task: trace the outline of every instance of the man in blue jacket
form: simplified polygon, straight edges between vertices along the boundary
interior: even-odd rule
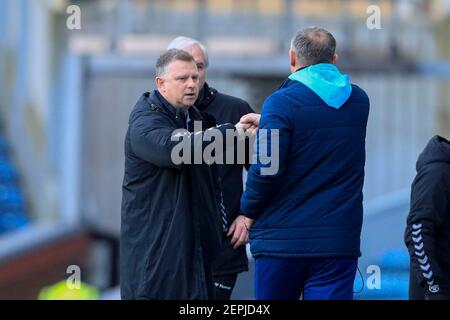
[[[268,174],[263,170],[270,165],[258,159],[249,171],[245,191],[241,200],[241,210],[247,218],[247,226],[250,231],[250,247],[255,260],[255,291],[256,299],[312,299],[352,299],[354,279],[360,254],[360,237],[363,213],[362,208],[365,158],[365,140],[369,109],[369,98],[362,89],[350,83],[347,75],[342,75],[336,66],[337,59],[335,38],[326,30],[314,27],[302,30],[295,35],[291,43],[290,58],[291,74],[278,90],[267,98],[263,106],[259,127],[260,132],[266,128],[268,135],[258,135],[257,146],[260,154],[262,149],[275,150],[279,155],[278,172]],[[270,145],[277,140],[278,146]]]

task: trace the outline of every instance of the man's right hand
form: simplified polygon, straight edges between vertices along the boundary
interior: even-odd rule
[[[241,136],[244,132],[246,133],[250,133],[250,135],[255,135],[258,129],[259,122],[260,118],[260,114],[250,113],[241,117],[240,121],[235,126]]]
[[[262,115],[254,113],[250,113],[245,115],[240,118],[240,123],[244,124],[249,126],[258,128],[261,116]]]

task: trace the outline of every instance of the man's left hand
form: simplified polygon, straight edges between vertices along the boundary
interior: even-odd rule
[[[231,244],[232,244],[234,249],[236,249],[240,246],[245,244],[248,243],[248,233],[247,228],[245,224],[245,216],[241,215],[239,215],[233,222],[230,227],[227,236],[228,236],[232,235]]]

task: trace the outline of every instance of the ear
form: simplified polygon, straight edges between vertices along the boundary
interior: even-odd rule
[[[332,59],[333,64],[335,64],[336,65],[339,59],[339,56],[336,52],[333,57],[333,61]]]
[[[296,63],[297,63],[296,59],[296,55],[294,51],[291,48],[289,51],[290,63],[291,69],[296,67]]]
[[[160,77],[156,77],[155,80],[156,87],[160,90],[164,92],[165,90],[165,83],[164,79]]]

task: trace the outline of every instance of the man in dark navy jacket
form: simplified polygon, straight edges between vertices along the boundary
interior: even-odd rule
[[[335,53],[336,41],[328,31],[320,28],[307,28],[297,33],[292,40],[290,54],[291,75],[274,94],[268,97],[263,106],[259,127],[258,144],[258,153],[273,150],[278,153],[278,171],[264,171],[270,164],[260,160],[255,162],[248,174],[245,191],[241,200],[241,210],[247,218],[247,226],[250,230],[250,248],[256,262],[255,277],[255,294],[257,299],[317,299],[352,299],[354,279],[360,254],[360,236],[362,224],[366,126],[369,112],[369,98],[359,86],[350,84],[348,76],[341,74],[335,65],[338,57]],[[269,134],[260,135],[265,128]]]
[[[222,218],[224,242],[212,265],[214,277],[215,297],[219,300],[229,300],[235,285],[238,273],[249,270],[245,244],[248,240],[248,234],[244,222],[244,216],[239,213],[240,201],[243,191],[243,166],[242,162],[235,161],[231,164],[217,164],[222,190],[221,209],[224,214]],[[198,110],[213,116],[218,124],[231,123],[238,123],[242,116],[254,112],[247,102],[239,98],[224,94],[209,86],[205,79],[209,62],[207,50],[202,43],[194,39],[186,37],[177,37],[169,44],[168,49],[177,48],[189,52],[195,60],[199,74],[199,95],[194,105]],[[245,165],[249,169],[249,159]]]
[[[214,119],[196,109],[194,105],[199,93],[199,73],[194,59],[187,51],[172,49],[161,54],[156,63],[156,90],[143,94],[131,112],[125,142],[125,165],[122,204],[120,251],[121,299],[215,299],[215,289],[213,280],[212,263],[222,246],[222,236],[219,201],[221,190],[215,165],[211,164],[203,156],[197,163],[196,154],[204,155],[204,150],[210,146],[211,140],[205,137],[222,136],[222,149],[214,149],[216,154],[230,150],[227,146],[234,145],[234,135],[229,139],[227,133],[236,133],[239,139],[244,139],[243,131],[251,128],[239,123],[235,125],[229,123],[216,126]],[[187,147],[180,151],[179,145]],[[178,158],[181,152],[184,159]]]

